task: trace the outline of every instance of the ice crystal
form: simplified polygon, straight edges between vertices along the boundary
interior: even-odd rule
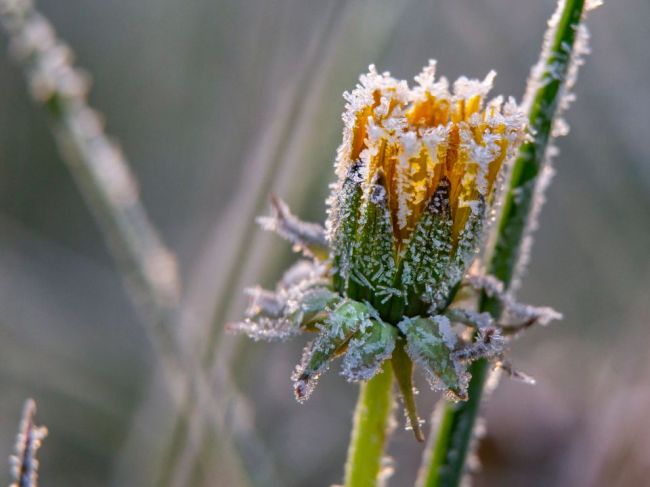
[[[439,184],[412,235],[408,243],[403,261],[402,284],[407,290],[410,300],[408,311],[417,311],[421,302],[429,303],[433,308],[438,309],[443,305],[449,291],[444,280],[451,256],[452,250],[452,225],[451,212],[449,204],[449,181],[445,178]]]
[[[471,361],[483,357],[490,358],[496,356],[502,352],[503,346],[503,338],[498,329],[492,328],[480,328],[475,341],[472,346],[466,347],[453,353],[453,357],[458,360],[465,361]]]
[[[350,275],[360,289],[355,292],[355,298],[367,300],[379,308],[391,294],[387,291],[392,287],[396,270],[394,244],[392,235],[389,204],[385,187],[383,174],[378,173],[373,184],[368,187],[368,193],[365,195],[359,225],[358,240],[354,249],[352,264],[354,272]]]
[[[332,187],[333,191],[328,200],[329,206],[326,227],[326,235],[331,248],[334,280],[334,284],[339,291],[346,291],[351,265],[351,260],[357,228],[357,214],[361,202],[363,190],[361,186],[362,178],[360,171],[362,166],[359,161],[351,164],[345,177]]]

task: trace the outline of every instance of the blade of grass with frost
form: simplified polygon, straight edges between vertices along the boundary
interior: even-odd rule
[[[10,457],[11,469],[11,473],[14,481],[10,487],[38,487],[38,472],[39,462],[37,459],[36,454],[41,445],[43,439],[47,436],[48,432],[46,427],[36,425],[34,419],[36,412],[36,402],[32,399],[28,399],[25,403],[16,440],[15,450],[15,454]]]
[[[299,173],[314,174],[304,185],[288,185],[281,194],[293,194],[302,201],[306,201],[315,185],[323,185],[320,175],[329,170],[329,164],[319,168],[320,159],[309,154],[322,149],[323,143],[322,130],[309,122],[328,107],[327,100],[339,93],[323,94],[326,89],[332,91],[330,80],[340,77],[341,63],[337,62],[345,51],[347,67],[352,46],[363,45],[353,54],[361,63],[380,54],[405,4],[398,6],[389,3],[383,10],[384,15],[370,36],[366,32],[363,43],[354,41],[360,34],[357,27],[369,6],[361,2],[353,2],[344,8],[334,9],[335,16],[322,34],[328,39],[325,43],[317,39],[315,46],[322,46],[321,55],[310,57],[319,64],[311,69],[305,68],[306,78],[292,87],[292,101],[280,103],[280,116],[272,117],[277,123],[271,124],[261,139],[263,143],[256,147],[248,165],[252,174],[250,178],[244,177],[247,187],[233,203],[224,220],[234,224],[245,236],[256,228],[242,216],[241,208],[250,208],[260,212],[259,205],[265,202],[271,188],[282,188]],[[229,289],[236,288],[244,282],[254,281],[267,274],[277,274],[277,259],[268,258],[268,249],[249,238],[236,238],[230,230],[227,239],[220,223],[198,268],[196,281],[204,285],[191,286],[209,298],[204,289],[214,289],[214,285],[205,285],[206,279],[201,277],[200,270],[212,269],[216,265],[205,265],[205,261],[213,262],[220,261],[231,262],[232,276],[239,275],[235,281],[219,278],[218,289],[225,290],[226,295],[215,293],[219,298],[212,319],[213,326],[221,329],[224,319],[239,306]],[[234,349],[230,340],[222,341],[216,329],[208,345],[208,353],[212,355],[210,376],[230,381],[225,375],[229,369],[227,365]],[[223,245],[239,253],[242,260],[224,258]],[[260,167],[265,167],[260,161],[273,165],[266,178],[259,178]],[[255,185],[253,194],[258,194],[256,206],[250,204],[249,181]],[[182,435],[181,422],[177,420],[177,439]],[[237,401],[231,401],[233,408],[232,413],[237,414]],[[242,227],[241,223],[248,223],[248,227]],[[239,435],[235,432],[235,442]],[[252,248],[245,250],[250,243]],[[239,421],[242,426],[247,422]]]
[[[530,233],[536,228],[536,216],[541,207],[544,190],[552,173],[547,159],[555,152],[548,147],[552,137],[563,133],[564,123],[558,117],[572,99],[569,92],[575,81],[582,54],[587,52],[587,33],[583,23],[585,11],[597,3],[587,4],[582,0],[559,1],[557,10],[550,22],[539,63],[533,68],[524,101],[528,114],[533,140],[523,145],[513,167],[498,226],[495,246],[489,258],[488,272],[501,279],[510,290],[514,280],[520,277],[521,270],[527,258],[531,241]],[[423,487],[457,487],[461,482],[470,445],[474,424],[479,410],[482,392],[488,373],[488,362],[480,359],[471,368],[472,377],[469,388],[469,401],[457,404],[445,404],[439,422],[437,436],[433,431],[417,485]],[[480,309],[489,312],[497,319],[501,313],[501,304],[483,294]]]
[[[104,135],[101,117],[87,106],[85,99],[89,85],[87,77],[71,65],[72,53],[68,46],[59,41],[50,23],[31,7],[31,2],[3,0],[0,4],[0,13],[3,26],[10,35],[12,52],[24,66],[33,100],[45,107],[51,119],[58,145],[63,157],[95,216],[101,224],[111,250],[122,267],[130,286],[138,292],[138,299],[145,300],[153,312],[163,314],[178,302],[179,282],[174,256],[164,245],[140,203],[137,184],[118,146]]]
[[[174,256],[163,244],[140,202],[136,182],[119,148],[104,133],[101,117],[85,103],[89,83],[83,74],[72,66],[72,54],[68,46],[59,41],[50,23],[31,7],[31,3],[25,0],[13,2],[2,0],[0,4],[0,20],[9,35],[13,54],[23,65],[33,100],[45,108],[49,116],[59,149],[63,158],[101,227],[110,249],[126,279],[129,290],[137,294],[134,298],[149,322],[164,323],[169,321],[177,304],[180,286]],[[166,342],[172,341],[168,331],[164,331]]]
[[[179,408],[185,395],[184,387],[191,392],[193,400],[207,411],[210,426],[220,431],[223,427],[224,420],[219,408],[220,403],[211,396],[211,388],[194,358],[177,341],[175,335],[180,313],[178,302],[180,288],[175,258],[162,242],[139,200],[136,181],[119,149],[104,133],[100,116],[86,104],[88,81],[72,64],[72,51],[58,39],[50,23],[34,9],[28,0],[0,0],[0,20],[9,35],[13,52],[23,64],[33,99],[46,108],[62,156],[99,224],[131,292],[129,294],[144,320],[154,349],[163,366],[168,388],[174,402]]]

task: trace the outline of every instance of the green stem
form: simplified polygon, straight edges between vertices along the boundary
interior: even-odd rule
[[[544,164],[548,144],[570,63],[579,24],[584,11],[584,0],[566,0],[557,23],[551,27],[550,44],[541,52],[545,68],[536,84],[529,113],[529,123],[534,140],[523,145],[514,164],[497,231],[496,242],[487,271],[503,281],[506,287],[510,287],[520,255],[521,246],[534,203],[536,180]],[[465,460],[468,452],[485,382],[488,375],[488,362],[480,359],[469,368],[472,375],[469,387],[469,401],[457,404],[445,403],[436,437],[417,483],[422,487],[455,487],[459,485],[464,472]],[[498,320],[502,311],[500,302],[482,295],[479,310],[488,312]]]
[[[392,392],[393,372],[389,361],[386,361],[381,372],[369,381],[361,385],[359,397],[355,411],[352,434],[348,450],[348,456],[345,468],[345,487],[375,487],[380,474],[384,449],[389,432],[389,423],[393,408],[393,396]]]

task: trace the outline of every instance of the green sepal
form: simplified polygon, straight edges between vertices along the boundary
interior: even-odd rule
[[[457,338],[451,329],[449,321],[446,317],[438,315],[431,318],[406,318],[398,324],[400,331],[405,335],[407,342],[406,350],[411,360],[424,370],[427,378],[433,389],[445,391],[449,398],[455,400],[467,400],[467,384],[469,378],[464,364],[454,358],[453,353]]]
[[[452,226],[453,222],[449,202],[449,182],[445,177],[440,182],[427,204],[408,242],[400,268],[400,284],[407,297],[407,303],[405,311],[406,316],[415,316],[426,311],[433,312],[442,308],[448,297],[450,287],[446,281],[447,274],[452,252]]]
[[[341,300],[340,295],[325,287],[319,286],[315,286],[290,292],[285,307],[285,314],[286,318],[300,327],[308,331],[317,331],[315,325],[323,321],[327,318],[329,310]]]
[[[336,290],[341,293],[347,292],[352,256],[358,224],[358,216],[363,194],[362,183],[363,179],[361,173],[362,161],[355,161],[350,167],[347,174],[338,191],[333,193],[328,224],[328,229],[333,269],[333,283]]]
[[[348,299],[344,299],[341,303],[332,310],[322,324],[316,325],[320,330],[319,335],[305,349],[301,363],[297,368],[292,377],[294,384],[294,390],[297,400],[302,402],[308,398],[318,378],[328,367],[330,361],[344,351],[350,339],[357,330],[372,326],[370,319],[370,310],[366,304]]]
[[[349,341],[342,365],[342,375],[351,382],[366,381],[372,378],[379,370],[384,361],[390,358],[395,347],[395,343],[398,332],[397,328],[378,319],[371,319],[369,326],[363,326],[356,331]]]
[[[384,175],[382,171],[377,171],[365,197],[361,212],[357,240],[352,259],[352,268],[350,276],[350,291],[356,299],[366,300],[372,304],[382,317],[387,316],[391,299],[394,295],[394,283],[396,270],[395,249],[388,197]]]
[[[392,364],[394,372],[401,394],[408,422],[414,434],[417,441],[423,442],[424,438],[418,414],[415,400],[413,380],[413,363],[405,350],[406,344],[406,340],[401,336],[397,341],[392,356]]]

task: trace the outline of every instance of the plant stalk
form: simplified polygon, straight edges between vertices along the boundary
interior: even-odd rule
[[[521,249],[535,201],[537,180],[545,163],[547,146],[552,136],[551,131],[558,110],[572,60],[578,30],[585,8],[585,0],[566,0],[556,23],[551,22],[547,39],[550,43],[542,51],[543,68],[537,80],[532,80],[534,89],[528,115],[533,140],[523,144],[514,163],[498,226],[496,242],[486,271],[501,280],[506,288],[510,288],[521,254]],[[488,373],[488,363],[484,358],[472,364],[470,371],[472,375],[468,392],[469,400],[459,404],[446,403],[442,412],[436,437],[425,460],[417,486],[422,487],[457,487],[461,482],[472,437],[473,428],[480,408],[481,397]],[[501,303],[482,294],[479,306],[480,310],[489,312],[497,321],[502,311]]]
[[[390,361],[386,361],[381,371],[373,378],[360,386],[360,392],[354,415],[353,427],[345,470],[344,487],[375,487],[381,474],[382,466],[382,461],[385,445],[390,432],[390,422],[393,409],[393,396],[392,392],[393,372]]]

